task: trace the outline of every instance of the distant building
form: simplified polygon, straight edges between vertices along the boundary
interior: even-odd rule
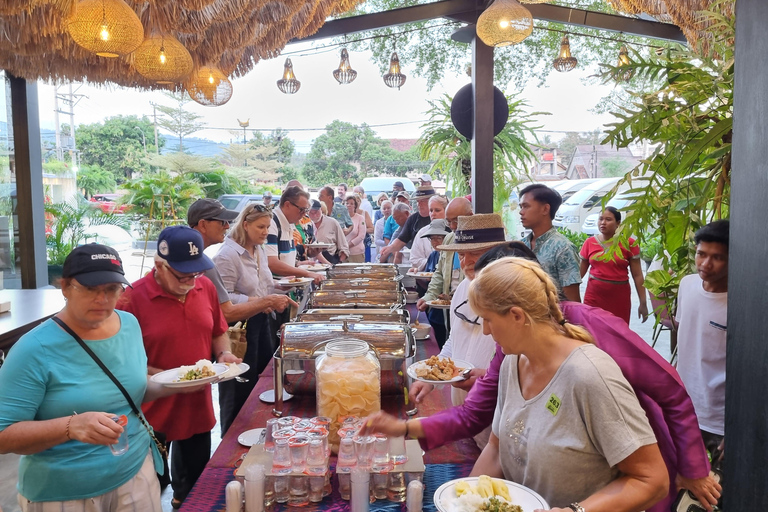
[[[562,155],[558,153],[557,148],[552,148],[530,147],[536,158],[529,167],[531,176],[534,182],[551,181],[558,181],[565,178],[567,168],[562,162]]]
[[[565,175],[566,179],[579,179],[613,177],[622,176],[635,167],[641,161],[634,156],[628,148],[615,148],[610,145],[599,145],[585,144],[576,146]]]
[[[389,144],[391,148],[397,151],[401,152],[405,152],[412,148],[413,146],[417,145],[419,139],[388,139]]]

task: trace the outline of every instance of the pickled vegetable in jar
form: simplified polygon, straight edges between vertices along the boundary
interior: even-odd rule
[[[342,418],[352,416],[362,418],[381,410],[380,362],[366,342],[358,340],[340,340],[327,343],[325,350],[316,360],[316,385],[317,415],[330,418],[329,440],[332,450],[336,451],[339,443],[338,432]]]

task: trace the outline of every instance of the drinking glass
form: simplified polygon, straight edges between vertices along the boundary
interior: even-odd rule
[[[357,460],[357,466],[362,469],[370,469],[373,452],[372,450],[375,437],[371,436],[360,436],[358,435],[353,438],[355,448],[355,452]]]
[[[302,476],[289,476],[289,496],[288,505],[296,507],[304,506],[309,503],[309,478]]]
[[[403,472],[390,472],[388,475],[388,482],[387,497],[389,501],[398,502],[404,502],[406,498],[406,486]]]
[[[266,452],[274,452],[274,440],[273,435],[275,431],[279,429],[278,422],[279,418],[269,418],[266,423],[266,428],[264,448]]]
[[[372,472],[385,472],[391,469],[392,465],[390,461],[389,452],[390,443],[389,442],[389,438],[385,435],[378,434],[374,436],[372,462]]]
[[[290,494],[289,489],[289,476],[285,475],[275,476],[274,491],[275,501],[278,503],[284,503],[288,502]]]
[[[317,438],[321,439],[323,444],[324,449],[326,453],[326,457],[330,457],[330,445],[328,439],[328,430],[322,427],[315,427],[307,433],[307,434],[311,440]]]
[[[349,470],[351,468],[337,468],[337,472],[339,483],[339,491],[342,499],[348,501],[350,500],[351,486],[351,478],[349,472],[341,472],[341,470],[345,469]]]
[[[286,475],[291,473],[291,450],[288,439],[280,438],[274,440],[274,449],[272,471],[275,475]]]
[[[331,418],[322,416],[316,416],[318,417],[314,417],[309,420],[310,422],[317,426],[321,426],[327,429],[330,427],[331,422]]]
[[[127,427],[128,418],[124,415],[118,416],[114,415],[112,418],[113,421],[117,423],[124,428],[123,432],[120,435],[117,443],[109,446],[110,449],[113,455],[118,456],[122,455],[128,451],[129,445]]]
[[[388,481],[388,473],[372,473],[372,480],[373,492],[375,499],[387,499]]]
[[[337,462],[339,466],[345,466],[350,467],[356,464],[357,460],[353,438],[348,437],[340,438],[340,443]]]
[[[281,428],[286,428],[293,427],[294,424],[302,420],[298,417],[292,416],[286,416],[278,419],[278,423]]]
[[[308,478],[309,482],[309,502],[320,502],[324,496],[325,476],[312,476]]]
[[[275,500],[275,481],[276,477],[271,475],[265,475],[264,488],[264,508],[268,507],[274,504]]]
[[[304,435],[296,435],[289,439],[291,466],[293,472],[304,472],[307,468],[307,458],[309,442],[309,438]]]
[[[322,438],[315,437],[309,439],[306,460],[306,473],[310,475],[324,475],[326,468],[326,453]]]
[[[390,438],[390,447],[389,451],[391,460],[393,464],[397,465],[404,464],[408,460],[406,448],[406,442],[404,437],[400,436],[401,437],[394,437]]]

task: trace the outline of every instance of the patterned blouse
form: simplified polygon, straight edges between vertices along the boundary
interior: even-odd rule
[[[581,283],[580,268],[580,259],[576,248],[567,238],[553,227],[537,238],[533,250],[543,268],[559,288]],[[530,248],[534,233],[530,233],[522,240],[525,245]]]

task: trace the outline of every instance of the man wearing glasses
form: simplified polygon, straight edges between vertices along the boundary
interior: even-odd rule
[[[231,363],[242,362],[230,353],[226,321],[221,311],[215,286],[202,274],[214,266],[212,261],[203,254],[204,245],[201,233],[186,226],[172,226],[164,229],[159,235],[154,270],[134,283],[121,297],[116,307],[129,312],[138,318],[147,355],[149,375],[184,365],[193,365],[200,359]],[[211,447],[210,432],[216,422],[214,414],[210,387],[201,390],[173,395],[144,404],[142,408],[148,421],[157,431],[158,438],[173,445],[171,453],[171,484],[173,488],[173,508],[179,508],[209,460]],[[168,484],[167,467],[165,476],[160,478],[162,487]]]

